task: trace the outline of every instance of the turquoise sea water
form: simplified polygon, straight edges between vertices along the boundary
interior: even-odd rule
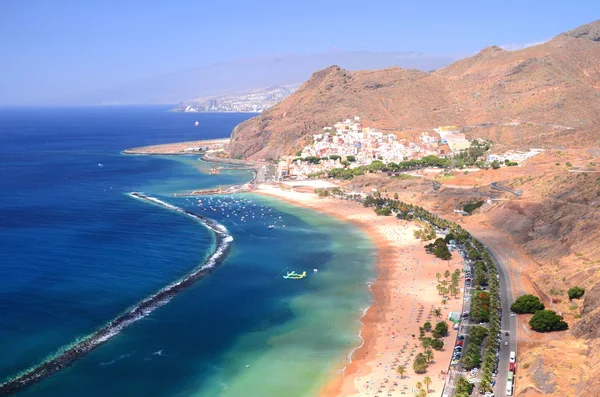
[[[227,136],[233,127],[249,115],[229,114],[172,114],[159,107],[125,108],[0,110],[0,245],[0,378],[6,378],[94,330],[129,307],[191,271],[206,258],[214,243],[214,236],[200,224],[180,214],[129,197],[127,193],[136,190],[215,220],[227,227],[234,240],[228,257],[216,270],[69,367],[18,394],[28,396],[312,396],[344,361],[350,351],[358,345],[359,318],[371,299],[366,283],[373,278],[374,246],[360,231],[345,223],[316,212],[255,195],[229,196],[198,201],[172,196],[175,192],[243,182],[252,177],[247,171],[231,171],[217,176],[200,173],[209,166],[192,157],[156,157],[119,155],[122,149],[149,144]],[[286,270],[307,271],[308,278],[296,281],[283,279]],[[199,120],[202,127],[194,128],[193,121]]]

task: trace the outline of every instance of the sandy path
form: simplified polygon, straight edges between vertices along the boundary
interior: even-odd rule
[[[438,260],[425,253],[422,243],[412,236],[417,225],[389,217],[378,217],[371,208],[364,208],[358,203],[328,198],[319,200],[315,194],[286,191],[269,186],[260,186],[257,192],[282,199],[289,202],[318,210],[351,222],[362,228],[373,239],[378,249],[378,277],[373,286],[374,302],[362,319],[363,325],[361,333],[365,344],[354,352],[351,363],[322,390],[322,396],[395,396],[414,395],[415,385],[427,375],[431,378],[430,392],[434,395],[441,395],[457,331],[451,330],[450,336],[443,340],[450,346],[442,351],[434,351],[435,356],[426,374],[420,375],[413,373],[412,360],[416,354],[423,351],[418,340],[420,326],[427,321],[436,324],[432,312],[435,308],[442,308],[442,319],[447,319],[449,311],[460,311],[462,307],[462,295],[450,300],[446,306],[442,307],[441,298],[436,289],[436,273],[442,273],[446,270],[462,269],[462,259],[455,252],[450,263]],[[405,365],[407,370],[402,380],[395,370],[399,365]]]

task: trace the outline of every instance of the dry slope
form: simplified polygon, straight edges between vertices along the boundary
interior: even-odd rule
[[[323,127],[345,118],[360,114],[366,126],[373,126],[403,135],[415,130],[447,125],[501,124],[516,121],[552,126],[568,126],[576,130],[554,129],[554,134],[534,137],[533,142],[542,146],[549,139],[571,146],[598,141],[592,133],[593,127],[600,124],[600,44],[598,40],[599,21],[560,35],[547,43],[517,51],[506,51],[496,47],[488,47],[476,55],[456,62],[438,71],[430,73],[394,68],[372,71],[350,72],[335,66],[316,72],[297,92],[269,110],[237,126],[232,133],[231,153],[232,157],[271,158],[286,154],[291,154],[305,144]],[[520,135],[509,131],[501,136],[502,143],[512,144]],[[576,131],[577,140],[572,139]]]

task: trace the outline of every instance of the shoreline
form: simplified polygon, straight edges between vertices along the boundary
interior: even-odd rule
[[[425,253],[422,243],[413,237],[414,224],[398,220],[394,217],[378,217],[371,208],[365,208],[358,203],[328,198],[322,199],[313,194],[288,191],[266,185],[260,185],[255,193],[277,198],[292,204],[316,210],[350,223],[358,227],[371,238],[377,247],[376,278],[370,287],[374,299],[360,319],[361,326],[359,333],[362,343],[349,352],[349,362],[345,360],[335,370],[335,375],[329,379],[318,395],[322,397],[347,396],[404,395],[412,392],[417,382],[422,382],[426,375],[433,380],[429,389],[440,395],[445,383],[445,374],[450,364],[451,348],[435,351],[435,357],[426,374],[420,375],[413,373],[411,356],[421,351],[418,339],[419,327],[426,321],[434,322],[446,319],[449,311],[460,311],[462,307],[462,293],[449,301],[442,311],[443,316],[438,320],[429,315],[424,319],[425,308],[441,308],[441,298],[435,290],[436,273],[442,273],[447,269],[454,270],[455,266],[450,266]],[[446,344],[454,345],[456,331],[450,329],[449,335],[444,340]],[[406,365],[406,373],[401,380],[394,369],[399,365]],[[402,353],[410,349],[410,355]],[[412,298],[412,306],[408,305]]]

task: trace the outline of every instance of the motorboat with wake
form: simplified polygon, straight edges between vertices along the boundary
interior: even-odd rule
[[[294,271],[290,271],[292,272],[287,272],[287,274],[282,277],[285,279],[301,279],[306,277],[306,271],[305,271],[300,274],[299,274]]]

